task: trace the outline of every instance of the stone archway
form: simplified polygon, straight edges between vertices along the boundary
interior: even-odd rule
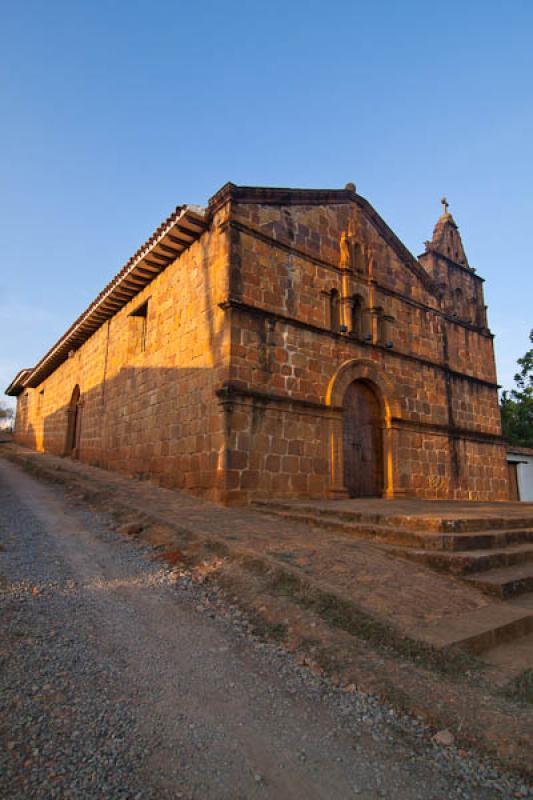
[[[67,428],[64,455],[68,456],[77,457],[79,444],[80,424],[80,388],[77,384],[73,390],[67,411]]]
[[[401,418],[400,404],[392,382],[374,362],[367,359],[345,361],[330,380],[326,396],[326,404],[331,407],[329,440],[330,462],[330,488],[333,496],[348,496],[351,490],[346,486],[345,473],[349,457],[345,452],[345,399],[348,406],[359,403],[366,404],[365,413],[369,427],[366,432],[369,442],[373,442],[376,474],[374,479],[373,488],[375,494],[390,498],[394,496],[395,488],[392,418]],[[365,386],[365,391],[360,388],[349,389],[354,384],[358,387]],[[359,395],[359,399],[349,396],[353,392]],[[362,486],[363,491],[368,491],[368,487]]]

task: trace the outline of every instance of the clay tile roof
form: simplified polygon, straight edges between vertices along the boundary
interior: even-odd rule
[[[34,368],[20,371],[5,391],[7,395],[17,396],[24,388],[35,387],[67,358],[70,351],[77,349],[102,325],[141,291],[201,235],[208,228],[208,218],[204,208],[192,205],[180,205],[172,212],[124,265],[121,269]]]

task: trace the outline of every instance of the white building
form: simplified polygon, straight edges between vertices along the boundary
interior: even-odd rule
[[[507,459],[509,470],[510,500],[516,500],[533,502],[533,449],[521,447],[509,446],[507,453]]]

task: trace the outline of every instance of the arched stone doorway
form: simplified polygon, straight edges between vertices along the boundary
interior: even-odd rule
[[[67,430],[64,455],[68,456],[77,457],[78,451],[80,427],[80,390],[79,385],[75,385],[67,411],[68,416],[67,423]]]
[[[326,395],[326,405],[330,407],[329,418],[330,493],[332,497],[342,497],[348,494],[345,478],[346,465],[344,452],[345,406],[354,410],[354,405],[367,403],[364,412],[369,420],[379,419],[379,424],[372,428],[373,432],[372,436],[378,438],[378,426],[380,444],[376,446],[377,452],[376,463],[381,464],[380,483],[375,485],[376,493],[383,497],[393,498],[397,491],[396,484],[394,432],[391,420],[401,418],[401,405],[393,382],[383,369],[369,359],[352,359],[341,364],[330,380]],[[353,384],[365,386],[366,392],[361,388],[350,389]]]
[[[344,485],[350,497],[378,497],[383,495],[383,423],[380,403],[370,384],[361,380],[354,380],[346,389],[343,400],[343,471]]]

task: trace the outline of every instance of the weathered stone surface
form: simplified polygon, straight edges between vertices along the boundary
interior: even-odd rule
[[[432,737],[433,740],[436,744],[447,747],[452,746],[455,742],[455,738],[449,730],[445,729],[438,732]]]
[[[226,503],[242,503],[266,497],[335,496],[346,493],[347,458],[355,475],[371,461],[377,476],[376,491],[388,497],[412,495],[428,498],[496,500],[508,497],[507,469],[501,435],[492,337],[487,328],[481,278],[468,266],[455,223],[446,210],[419,262],[408,252],[368,203],[350,188],[334,191],[252,189],[228,185],[210,200],[207,231],[34,388],[25,388],[18,398],[16,437],[20,443],[59,454],[68,451],[88,463],[122,471]],[[373,436],[343,420],[344,397],[355,380],[376,397]]]

